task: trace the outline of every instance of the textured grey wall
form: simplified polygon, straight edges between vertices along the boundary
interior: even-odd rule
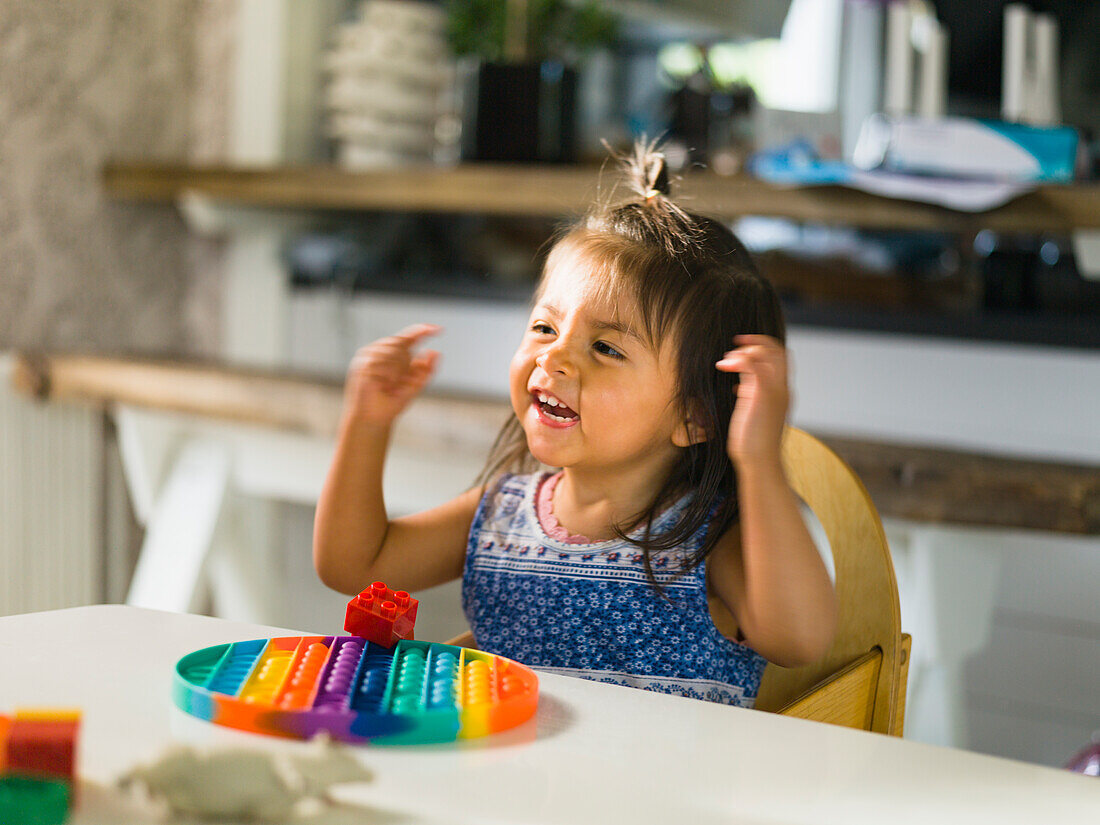
[[[89,351],[212,354],[217,346],[217,245],[191,238],[174,208],[122,205],[109,201],[99,183],[100,168],[108,158],[217,159],[225,156],[234,0],[0,0],[0,348],[23,347]]]

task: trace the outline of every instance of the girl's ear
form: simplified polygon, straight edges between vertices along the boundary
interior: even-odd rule
[[[707,440],[707,433],[705,427],[699,423],[699,417],[695,413],[693,409],[692,414],[679,425],[674,431],[672,437],[673,444],[678,447],[685,448]],[[691,404],[694,409],[696,404]]]

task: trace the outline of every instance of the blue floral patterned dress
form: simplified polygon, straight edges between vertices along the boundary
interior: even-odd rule
[[[713,624],[707,604],[705,561],[683,577],[674,578],[681,555],[699,548],[706,535],[705,526],[683,547],[653,558],[654,573],[665,589],[667,600],[658,595],[646,575],[640,549],[620,539],[582,544],[560,541],[548,535],[537,517],[535,499],[546,472],[528,475],[506,475],[484,494],[470,530],[462,587],[463,607],[478,647],[545,671],[751,708],[767,661],[752,649],[723,637]],[[655,532],[671,524],[688,500],[687,496],[657,518]]]

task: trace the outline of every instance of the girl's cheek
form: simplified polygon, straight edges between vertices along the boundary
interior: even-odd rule
[[[510,362],[509,372],[510,378],[514,381],[521,378],[521,374],[524,370],[524,365],[527,360],[524,353],[524,348],[520,347],[514,354]]]
[[[527,394],[526,389],[530,374],[530,360],[522,347],[515,354],[510,362],[509,373],[509,383],[513,402],[518,403],[521,397],[525,399]]]

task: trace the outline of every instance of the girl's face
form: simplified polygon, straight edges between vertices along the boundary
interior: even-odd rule
[[[523,339],[512,360],[509,374],[512,406],[525,431],[529,449],[536,459],[549,466],[601,471],[611,477],[650,472],[655,479],[670,471],[681,449],[688,443],[676,400],[676,370],[670,346],[653,348],[641,334],[640,321],[632,295],[602,299],[596,296],[585,254],[575,249],[552,260]]]

